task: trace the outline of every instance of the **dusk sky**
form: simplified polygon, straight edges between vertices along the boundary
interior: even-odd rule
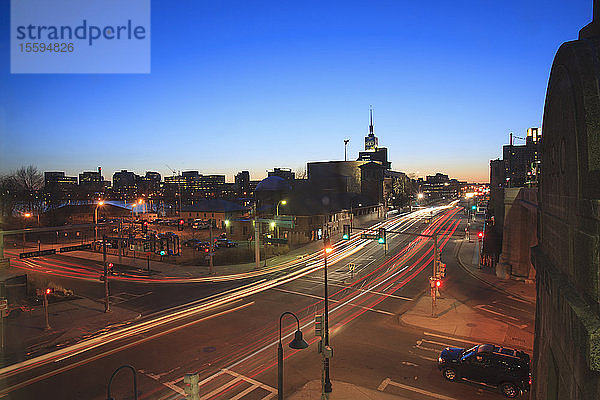
[[[8,0],[0,2],[0,173],[7,173],[23,165],[35,164],[41,171],[66,171],[69,176],[101,166],[106,180],[117,170],[126,169],[142,174],[148,170],[171,176],[166,164],[175,169],[226,174],[228,182],[240,170],[249,170],[253,179],[259,179],[275,167],[303,169],[307,161],[344,160],[344,139],[349,139],[348,156],[353,160],[363,148],[368,126],[369,104],[373,104],[376,135],[381,146],[387,146],[393,169],[422,176],[440,171],[462,180],[485,182],[489,181],[489,160],[501,157],[501,146],[508,142],[509,132],[525,137],[527,128],[541,125],[546,88],[552,60],[561,43],[578,38],[578,30],[592,19],[592,0],[543,0],[423,2],[405,1],[152,1],[151,74],[10,74],[9,43],[10,13]]]

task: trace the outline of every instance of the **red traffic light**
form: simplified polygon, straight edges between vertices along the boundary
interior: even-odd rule
[[[208,250],[210,249],[206,248],[203,250],[207,253],[210,251]]]
[[[108,266],[108,268],[113,268],[114,264],[113,266],[113,263],[109,263]]]
[[[51,293],[51,289],[49,288],[47,288],[45,292],[46,294],[50,294]]]
[[[483,232],[479,232],[478,235],[479,238],[483,238],[484,237],[484,233]]]
[[[148,226],[148,221],[144,221],[143,225],[146,226]]]
[[[438,279],[435,283],[436,287],[440,287],[441,285],[441,281],[439,280]]]
[[[180,219],[179,222],[180,225],[182,225],[186,222],[182,219]]]

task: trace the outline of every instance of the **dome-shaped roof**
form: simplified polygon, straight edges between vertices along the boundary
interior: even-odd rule
[[[278,176],[269,176],[258,183],[255,190],[256,192],[263,191],[287,191],[291,190],[290,184],[284,179]]]

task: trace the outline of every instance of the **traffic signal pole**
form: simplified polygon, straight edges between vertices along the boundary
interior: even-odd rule
[[[256,200],[253,204],[254,227],[255,251],[255,268],[258,270],[260,267],[260,244],[259,240],[260,236],[260,226],[258,222],[256,217],[257,213],[257,209]]]
[[[386,235],[387,233],[411,235],[414,236],[425,237],[433,239],[434,249],[434,253],[432,270],[432,274],[429,279],[432,302],[432,317],[436,317],[436,302],[438,297],[440,297],[439,288],[440,278],[441,280],[440,271],[440,256],[438,244],[438,233],[428,234],[423,234],[411,232],[386,230],[385,228],[370,229],[368,228],[355,228],[351,226],[345,225],[343,238],[346,240],[350,239],[352,229],[357,229],[363,231],[367,231],[378,232],[378,236],[383,239],[384,249],[384,253],[387,254],[387,240]],[[325,325],[327,328],[327,321]]]
[[[104,278],[105,300],[105,312],[110,312],[109,293],[108,270],[107,258],[106,241],[106,235],[103,235],[103,256]]]
[[[213,222],[212,218],[210,219],[209,220],[209,247],[210,251],[209,256],[210,259],[209,264],[209,272],[212,276],[213,272],[213,254],[214,250],[212,234],[212,222]]]
[[[323,345],[321,349],[323,361],[322,393],[322,400],[329,399],[329,395],[332,391],[332,387],[330,379],[330,375],[329,332],[328,303],[328,290],[327,267],[327,249],[330,245],[328,236],[324,236],[324,334]]]

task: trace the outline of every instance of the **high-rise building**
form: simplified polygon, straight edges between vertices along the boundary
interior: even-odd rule
[[[98,167],[98,171],[85,171],[79,174],[79,188],[81,196],[86,197],[93,196],[100,192],[104,189],[104,179],[101,173],[101,167]]]
[[[50,171],[48,172],[44,172],[44,192],[48,202],[52,202],[60,200],[69,199],[75,197],[78,182],[76,177],[70,177],[65,175],[65,172],[54,172]]]
[[[526,136],[524,145],[514,145],[512,133],[509,145],[503,146],[503,157],[505,169],[505,173],[506,187],[526,187],[537,186],[537,179],[540,162],[539,155],[541,139],[541,133],[539,128],[529,128]]]
[[[373,113],[373,111],[371,107],[370,109],[370,117],[369,132],[367,136],[365,138],[365,151],[374,151],[377,149],[378,145],[378,139],[374,134]]]
[[[219,197],[225,186],[225,175],[203,175],[196,171],[183,171],[180,176],[165,177],[165,184],[172,190],[180,191],[184,197],[193,197],[197,198],[210,197]]]
[[[145,175],[140,177],[139,180],[138,188],[143,194],[148,195],[152,195],[156,194],[160,191],[161,177],[160,173],[150,171],[146,171]]]
[[[391,164],[388,160],[387,148],[378,146],[378,138],[374,134],[373,115],[373,111],[374,110],[370,109],[370,119],[369,132],[365,139],[365,151],[359,152],[359,156],[357,161],[376,162],[382,165],[386,169],[391,169]]]
[[[291,169],[283,168],[274,168],[274,170],[268,172],[268,176],[278,176],[288,181],[288,183],[293,184],[295,179],[295,174]]]
[[[236,190],[238,195],[243,196],[249,195],[250,191],[250,176],[249,171],[242,171],[235,175],[235,184]]]

